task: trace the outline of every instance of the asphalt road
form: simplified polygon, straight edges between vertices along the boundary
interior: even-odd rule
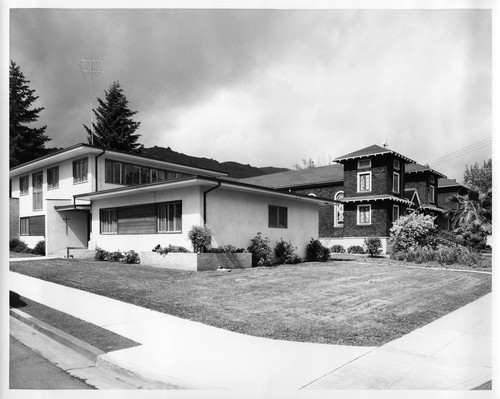
[[[10,337],[10,366],[9,383],[10,389],[94,389],[83,382],[71,376],[11,336]]]

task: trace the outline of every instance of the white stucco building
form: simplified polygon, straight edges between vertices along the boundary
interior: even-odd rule
[[[260,231],[264,237],[269,237],[273,245],[281,239],[293,242],[299,256],[305,256],[305,247],[311,238],[318,236],[318,206],[332,201],[290,192],[241,183],[220,172],[176,164],[110,150],[105,150],[84,144],[79,144],[11,169],[11,236],[17,231],[20,239],[33,248],[39,240],[45,240],[47,255],[66,256],[67,248],[87,248],[92,249],[149,251],[158,244],[163,246],[180,245],[192,250],[187,234],[193,225],[208,225],[213,231],[213,246],[230,245],[243,248],[249,247],[251,239]]]

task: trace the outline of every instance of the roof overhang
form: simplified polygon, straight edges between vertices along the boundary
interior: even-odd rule
[[[372,157],[381,155],[390,154],[391,154],[401,159],[402,159],[408,163],[415,163],[417,162],[403,155],[391,150],[386,150],[388,151],[383,151],[364,154],[348,156],[340,157],[333,160],[333,162],[340,162],[355,159],[359,159]]]
[[[64,211],[90,211],[91,209],[91,205],[83,205],[80,204],[76,205],[68,205],[54,206],[54,209],[59,212]]]
[[[429,172],[434,174],[440,178],[446,178],[448,177],[441,173],[429,168],[427,168],[423,169],[415,170],[411,171],[405,170],[405,174],[414,174],[418,173]]]
[[[411,201],[407,199],[389,195],[379,195],[377,196],[370,196],[356,197],[352,197],[344,198],[338,201],[345,203],[366,202],[386,201],[390,201],[402,203],[409,205],[413,203]]]

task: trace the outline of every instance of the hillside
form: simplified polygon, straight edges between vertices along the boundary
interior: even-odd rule
[[[245,178],[286,171],[289,169],[272,167],[264,167],[260,168],[252,166],[248,164],[246,165],[233,161],[219,162],[213,159],[195,157],[174,151],[169,147],[167,148],[155,146],[153,147],[145,148],[142,155],[144,155],[159,160],[207,169],[228,173],[229,177],[238,178]]]

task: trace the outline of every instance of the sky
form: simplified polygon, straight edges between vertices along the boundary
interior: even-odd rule
[[[190,155],[253,165],[291,168],[303,158],[311,158],[316,164],[325,165],[337,157],[370,145],[387,143],[389,148],[423,164],[427,163],[450,178],[461,181],[466,166],[492,158],[492,13],[486,9],[423,9],[383,10],[315,9],[311,10],[277,9],[24,9],[10,9],[9,57],[18,65],[39,97],[36,105],[44,108],[36,125],[47,125],[46,133],[52,140],[47,146],[65,147],[87,140],[83,124],[90,124],[90,79],[81,72],[80,60],[91,58],[104,61],[95,67],[105,71],[93,78],[94,105],[115,80],[119,82],[140,126],[140,142],[148,147],[157,145]],[[432,163],[448,156],[443,163]]]

